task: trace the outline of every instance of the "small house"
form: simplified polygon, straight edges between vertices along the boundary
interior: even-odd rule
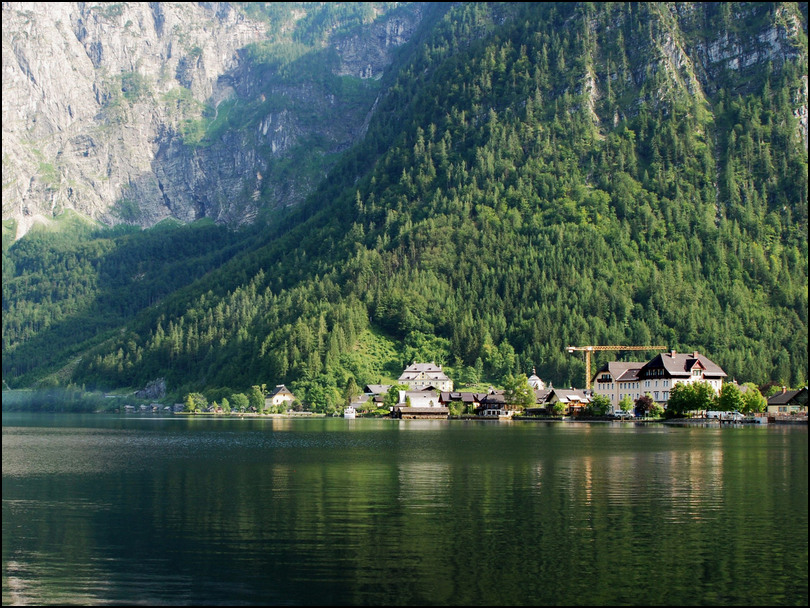
[[[808,386],[797,390],[789,390],[783,386],[781,391],[768,398],[767,413],[775,415],[786,415],[807,414],[808,408]]]
[[[265,399],[265,409],[272,407],[277,407],[281,405],[291,405],[295,398],[292,392],[287,389],[285,385],[281,384],[282,385],[277,385]]]

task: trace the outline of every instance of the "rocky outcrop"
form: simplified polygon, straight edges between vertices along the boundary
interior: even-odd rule
[[[229,225],[252,222],[264,209],[294,205],[311,193],[340,155],[362,136],[382,91],[382,78],[402,46],[414,38],[422,24],[426,3],[368,4],[363,19],[350,27],[330,19],[319,39],[303,44],[291,35],[304,15],[302,9],[272,13],[288,22],[271,24],[229,3],[3,3],[3,94],[2,99],[3,219],[16,219],[19,237],[38,219],[46,220],[67,209],[109,224],[124,222],[148,226],[170,217],[186,222],[205,216]],[[778,69],[806,53],[806,24],[794,3],[768,3],[640,3],[627,10],[603,11],[588,24],[587,55],[574,84],[561,87],[583,97],[597,130],[608,129],[643,104],[667,105],[675,95],[706,99],[734,73],[734,92],[744,94],[748,74],[760,73],[763,65]],[[807,78],[803,86],[792,92],[798,137],[808,142]],[[623,106],[615,100],[633,98],[633,106]],[[296,55],[286,66],[279,56]]]
[[[236,224],[252,221],[264,206],[294,205],[315,186],[277,165],[293,162],[306,165],[308,153],[318,157],[312,183],[329,168],[328,156],[350,145],[361,129],[374,100],[350,106],[317,83],[279,84],[269,71],[259,72],[245,65],[245,46],[267,40],[267,23],[253,19],[230,3],[3,3],[3,135],[3,219],[16,219],[19,237],[37,220],[45,221],[67,209],[109,224],[124,222],[148,226],[170,217],[188,221],[203,217]],[[420,12],[411,7],[383,14],[359,30],[323,42],[339,56],[334,74],[377,79],[392,59],[392,50],[406,41],[419,22]],[[210,140],[200,141],[225,110],[255,110],[236,131],[227,123]]]

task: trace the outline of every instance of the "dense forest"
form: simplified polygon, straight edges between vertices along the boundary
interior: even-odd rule
[[[346,153],[308,202],[266,224],[237,231],[209,224],[135,229],[68,229],[60,235],[34,232],[3,251],[3,386],[70,384],[95,388],[140,387],[162,376],[173,393],[287,383],[302,400],[322,409],[337,404],[350,377],[359,385],[392,378],[413,359],[444,363],[455,374],[493,381],[532,370],[556,385],[583,385],[585,363],[565,350],[576,344],[646,344],[701,351],[741,382],[806,384],[808,373],[808,305],[807,142],[795,104],[807,91],[807,3],[461,4],[445,9],[389,76],[365,137]],[[719,38],[754,39],[767,28],[795,36],[792,51],[739,68],[687,61]]]

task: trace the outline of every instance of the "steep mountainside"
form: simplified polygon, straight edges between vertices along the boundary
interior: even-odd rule
[[[263,209],[293,205],[309,194],[340,153],[361,136],[379,89],[381,76],[419,26],[423,11],[419,3],[399,8],[385,3],[135,3],[3,3],[3,94],[2,98],[3,220],[15,220],[18,238],[36,221],[53,218],[68,208],[108,224],[124,222],[148,227],[170,216],[185,222],[205,217],[233,225],[252,222]]]
[[[444,362],[455,372],[494,380],[531,369],[557,385],[582,384],[583,363],[565,351],[568,344],[663,344],[679,350],[701,350],[739,381],[805,383],[808,375],[807,106],[807,5],[794,3],[456,4],[424,34],[380,96],[364,137],[345,152],[310,197],[270,230],[253,229],[200,279],[129,316],[120,312],[118,327],[87,343],[67,339],[78,317],[42,271],[36,293],[29,271],[4,271],[4,283],[16,285],[14,302],[3,300],[5,314],[36,300],[54,315],[34,326],[23,313],[4,315],[4,381],[30,385],[64,364],[62,380],[96,386],[142,386],[162,376],[172,391],[244,387],[260,383],[290,383],[298,395],[321,409],[336,405],[350,376],[361,386],[416,358]],[[85,298],[95,307],[107,294],[100,275],[87,268]],[[38,254],[17,245],[8,252],[9,268],[25,269]],[[396,345],[395,361],[376,359],[369,344],[377,340]],[[60,346],[45,366],[35,358],[52,336]],[[126,275],[133,281],[150,281],[156,268],[144,260],[143,274]],[[123,243],[115,236],[102,242],[114,253]],[[133,248],[148,233],[125,235]]]

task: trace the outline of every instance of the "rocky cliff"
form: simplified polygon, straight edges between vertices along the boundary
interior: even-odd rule
[[[3,3],[2,189],[3,220],[15,220],[18,238],[38,220],[46,221],[68,209],[108,224],[124,222],[148,226],[170,217],[185,221],[204,217],[235,224],[251,221],[262,209],[294,204],[306,196],[331,165],[336,153],[350,145],[362,130],[376,96],[376,82],[421,21],[420,7],[372,8],[354,28],[333,20],[318,38],[302,43],[293,38],[304,11],[289,11],[271,18],[232,3],[8,3]],[[315,64],[328,66],[328,74],[313,68]],[[266,59],[270,56],[284,55],[284,61]],[[291,51],[300,67],[290,64]]]
[[[52,218],[68,208],[107,224],[126,223],[149,226],[169,217],[185,222],[204,217],[234,225],[251,222],[265,210],[293,205],[309,195],[343,152],[362,135],[382,90],[381,78],[402,47],[427,23],[425,3],[3,3],[3,101],[3,220],[15,220],[18,238],[36,221]],[[707,9],[695,3],[652,3],[614,6],[588,22],[581,35],[595,43],[583,61],[582,79],[568,92],[586,95],[594,124],[608,130],[644,103],[669,102],[668,90],[706,100],[720,83],[733,83],[733,94],[744,94],[748,75],[802,61],[807,9],[793,3],[722,3]],[[791,92],[798,133],[807,149],[807,76],[802,87]],[[614,33],[624,30],[628,37],[614,39]]]

